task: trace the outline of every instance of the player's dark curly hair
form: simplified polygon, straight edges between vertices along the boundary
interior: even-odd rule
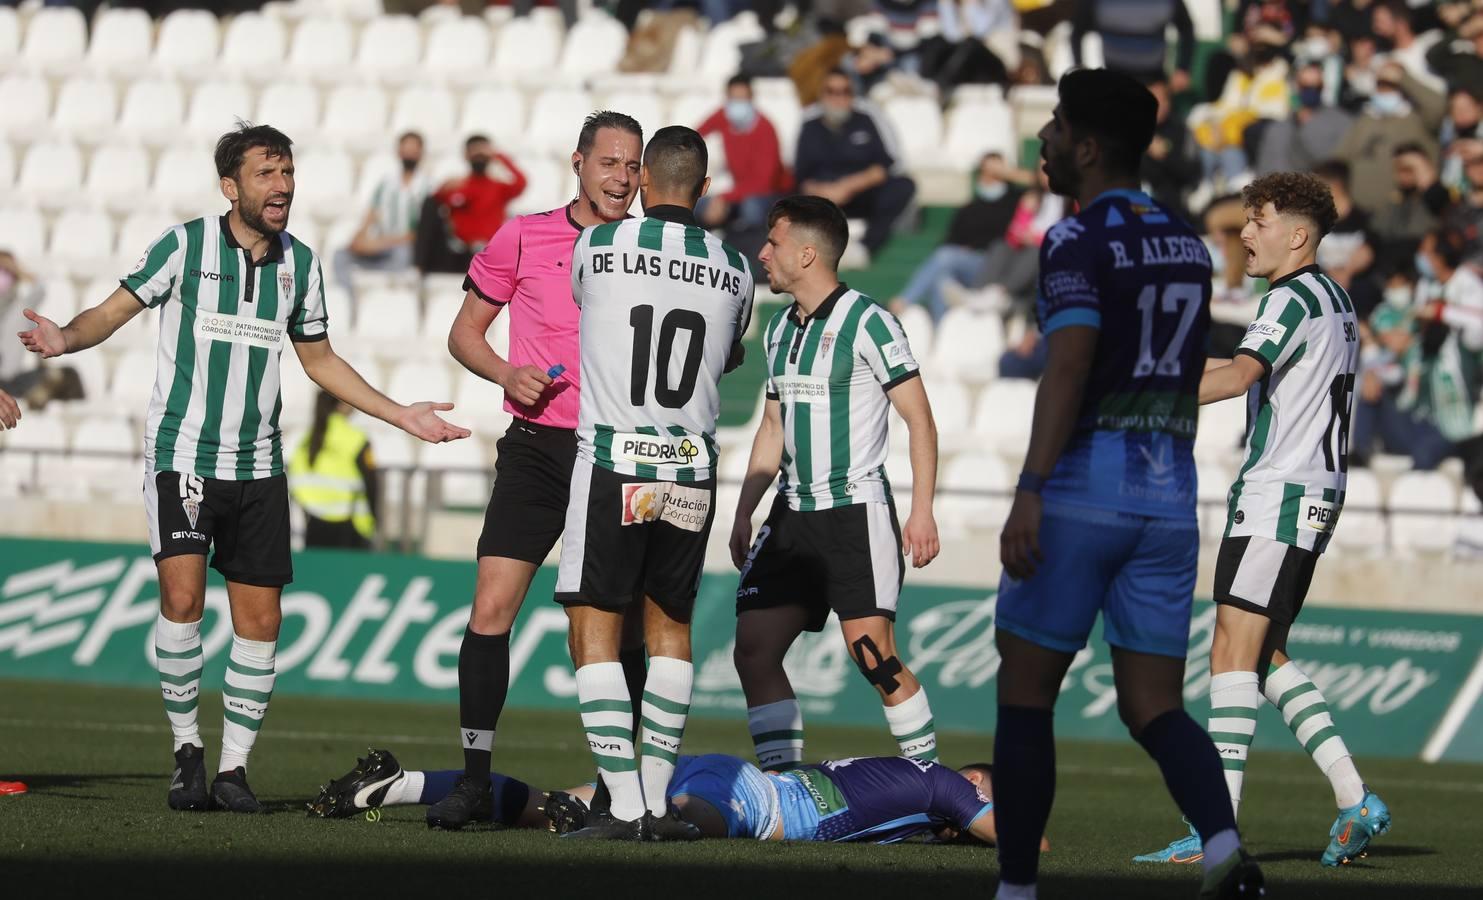
[[[1279,214],[1296,215],[1307,219],[1317,227],[1320,238],[1331,231],[1338,219],[1338,215],[1330,188],[1323,180],[1309,173],[1291,172],[1273,172],[1259,177],[1244,188],[1241,195],[1244,207],[1259,210],[1270,202]]]
[[[256,148],[264,148],[269,158],[292,157],[292,142],[284,133],[268,125],[255,125],[243,120],[238,120],[237,127],[221,136],[216,145],[214,159],[219,177],[237,178],[247,152]]]

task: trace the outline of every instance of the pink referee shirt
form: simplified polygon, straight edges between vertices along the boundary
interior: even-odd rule
[[[571,217],[567,206],[546,212],[515,217],[506,222],[472,260],[465,285],[489,303],[510,308],[510,363],[516,367],[532,365],[546,371],[558,364],[565,367],[535,406],[523,406],[506,399],[504,408],[517,417],[555,428],[575,429],[578,424],[580,373],[579,308],[572,298],[570,269],[574,244],[583,229]]]

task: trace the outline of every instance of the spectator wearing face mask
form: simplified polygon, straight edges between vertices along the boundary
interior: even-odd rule
[[[1395,148],[1393,158],[1393,178],[1394,190],[1386,202],[1375,210],[1372,222],[1381,243],[1382,258],[1392,266],[1413,257],[1424,235],[1436,228],[1449,201],[1446,191],[1439,185],[1436,166],[1426,149],[1418,144],[1404,144]]]
[[[447,208],[451,230],[457,239],[474,249],[481,248],[507,219],[507,205],[523,192],[527,183],[526,176],[509,157],[496,151],[491,141],[483,135],[473,135],[466,141],[465,156],[471,170],[467,176],[447,182],[437,192],[436,199]]]
[[[1294,108],[1290,118],[1271,122],[1262,134],[1256,159],[1256,172],[1260,174],[1277,171],[1309,171],[1318,163],[1331,157],[1352,124],[1353,116],[1325,100],[1325,77],[1322,65],[1315,61],[1298,66],[1293,79]]]
[[[1398,63],[1390,62],[1382,65],[1377,73],[1375,90],[1341,142],[1334,155],[1351,165],[1355,201],[1360,207],[1375,213],[1391,201],[1395,185],[1394,159],[1398,147],[1409,144],[1418,145],[1429,159],[1436,159],[1439,148],[1437,138],[1446,110],[1445,99],[1406,73]]]
[[[866,218],[867,224],[863,245],[873,257],[887,242],[896,223],[915,195],[916,184],[904,174],[898,144],[891,126],[867,103],[856,98],[850,77],[842,70],[834,69],[824,79],[820,103],[806,110],[795,153],[795,173],[802,193],[822,197],[835,203],[851,218]]]
[[[783,161],[776,129],[771,121],[756,108],[750,77],[737,74],[728,81],[726,103],[699,126],[701,135],[720,134],[734,185],[728,193],[704,197],[696,211],[701,224],[708,228],[725,230],[733,243],[752,256],[760,249],[760,241],[744,239],[747,233],[760,231],[765,235],[768,213],[777,196],[791,192],[792,178]]]
[[[421,168],[424,151],[424,140],[417,132],[407,132],[400,136],[397,143],[398,169],[378,182],[372,193],[366,215],[349,245],[336,253],[334,265],[336,280],[354,300],[355,296],[353,274],[356,270],[399,272],[410,269],[413,262],[413,251],[422,205],[431,191],[431,182]]]
[[[1004,238],[1015,216],[1023,189],[1008,180],[1009,171],[1001,153],[989,153],[982,159],[974,183],[974,197],[955,212],[947,230],[945,241],[919,265],[901,294],[891,302],[892,309],[898,311],[909,305],[925,305],[935,322],[940,320],[948,308],[942,289],[945,280],[969,287],[981,282],[985,267],[985,251],[995,242]]]

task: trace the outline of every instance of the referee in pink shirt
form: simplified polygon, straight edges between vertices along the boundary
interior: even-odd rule
[[[576,450],[580,384],[579,309],[572,297],[570,269],[574,244],[584,228],[625,218],[637,192],[643,135],[636,119],[604,110],[586,118],[570,163],[580,182],[577,198],[562,208],[508,220],[472,261],[464,286],[468,293],[449,333],[449,352],[469,371],[500,386],[514,421],[498,444],[496,478],[477,549],[478,571],[474,604],[459,656],[460,728],[466,770],[450,794],[427,811],[428,826],[457,830],[472,821],[489,819],[491,756],[496,726],[509,688],[509,634],[534,576],[563,531]],[[488,343],[487,330],[506,306],[511,317],[509,360],[501,358]],[[644,684],[644,655],[641,645],[623,655],[632,682]]]

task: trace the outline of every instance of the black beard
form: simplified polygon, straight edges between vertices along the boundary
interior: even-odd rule
[[[266,222],[262,215],[265,204],[252,209],[245,204],[239,204],[239,215],[245,225],[262,235],[269,236],[281,233],[286,227],[286,218],[284,227],[275,227]]]

